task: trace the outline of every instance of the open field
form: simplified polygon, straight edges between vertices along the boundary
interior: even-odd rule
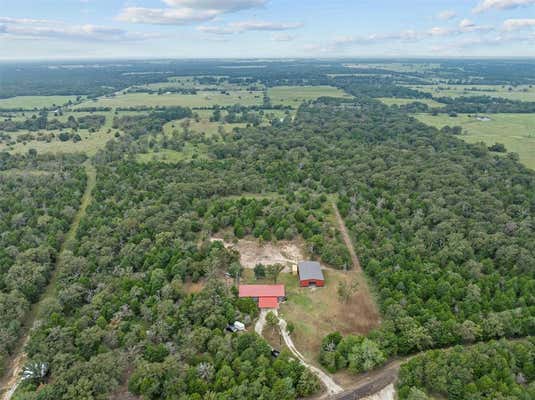
[[[351,98],[351,96],[340,89],[330,86],[276,86],[268,89],[268,95],[273,105],[278,105],[280,104],[296,108],[304,101],[309,100],[313,100],[323,96],[334,97]]]
[[[385,104],[390,106],[393,105],[404,105],[416,102],[424,103],[430,107],[437,108],[442,107],[445,105],[432,99],[417,99],[395,98],[379,98],[376,100],[379,100]]]
[[[508,151],[518,153],[521,161],[530,168],[535,169],[535,114],[493,114],[489,115],[490,121],[483,121],[477,120],[474,116],[470,117],[466,114],[459,114],[458,117],[450,117],[444,114],[434,116],[427,114],[419,114],[414,116],[426,124],[441,128],[446,125],[453,126],[461,126],[463,129],[463,134],[459,137],[470,143],[483,142],[488,145],[492,145],[496,143],[503,143],[506,147]]]
[[[77,152],[84,153],[90,156],[94,155],[100,149],[104,146],[107,141],[113,138],[113,134],[107,132],[107,129],[102,129],[93,133],[83,130],[77,131],[82,140],[78,142],[74,142],[70,140],[63,142],[56,138],[49,142],[35,140],[17,143],[12,146],[8,146],[4,143],[0,143],[0,151],[7,150],[16,153],[25,153],[30,149],[35,149],[39,153],[70,153]],[[46,131],[46,133],[53,133],[57,136],[61,131]]]
[[[87,129],[80,129],[76,132],[80,135],[81,139],[78,143],[71,140],[63,141],[59,140],[58,135],[62,132],[70,132],[70,129],[63,129],[34,131],[20,130],[13,132],[8,132],[9,136],[15,141],[19,135],[29,134],[33,135],[37,139],[18,142],[12,145],[5,143],[0,143],[0,151],[6,150],[15,153],[25,153],[30,149],[34,149],[41,153],[59,153],[82,152],[90,156],[94,155],[100,149],[104,146],[106,142],[113,138],[116,131],[112,129],[113,119],[115,115],[112,111],[106,112],[78,112],[64,111],[63,115],[55,116],[49,112],[48,120],[57,119],[62,122],[66,122],[71,115],[76,118],[91,115],[102,115],[106,117],[105,123],[100,129],[95,132],[91,132]],[[32,113],[26,112],[24,117],[21,113],[16,113],[13,119],[23,120],[32,116]],[[48,142],[44,140],[36,140],[41,136],[46,136],[54,133],[54,138]],[[139,112],[121,112],[121,115],[132,114],[139,114]]]
[[[30,109],[46,107],[61,106],[66,104],[70,99],[73,103],[76,99],[76,96],[19,96],[11,98],[0,99],[0,108],[19,108]]]
[[[80,105],[80,107],[107,107],[168,106],[201,107],[225,106],[239,104],[247,106],[256,105],[261,105],[263,100],[263,96],[262,92],[249,92],[245,90],[230,91],[228,95],[212,91],[200,91],[193,95],[178,94],[176,93],[157,95],[158,94],[138,93],[119,94],[113,97],[103,97],[95,101],[85,102]]]
[[[230,133],[236,127],[244,127],[247,125],[244,123],[236,123],[212,122],[207,119],[203,118],[197,121],[190,119],[189,131],[190,130],[196,133],[203,133],[209,137],[213,136],[218,133],[221,128],[224,133]],[[164,125],[164,132],[167,134],[171,134],[175,130],[182,130],[181,125],[182,121],[173,121]]]
[[[499,97],[512,100],[527,101],[535,101],[535,88],[526,85],[513,87],[509,86],[491,85],[450,85],[441,84],[437,85],[423,85],[409,86],[413,89],[432,94],[435,97],[459,97],[463,96],[467,97],[482,96]]]

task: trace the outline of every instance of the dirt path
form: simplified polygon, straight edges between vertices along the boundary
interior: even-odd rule
[[[355,300],[356,310],[358,310],[358,315],[361,322],[360,326],[367,326],[369,330],[376,328],[380,325],[381,321],[380,314],[367,281],[366,277],[361,267],[360,261],[356,253],[348,231],[344,221],[339,212],[335,200],[333,200],[332,204],[339,230],[342,234],[343,240],[349,252],[359,285]]]
[[[401,365],[411,357],[407,357],[402,359],[394,360],[377,370],[362,374],[355,377],[355,383],[343,393],[333,398],[336,400],[351,400],[364,399],[378,394],[383,391],[386,393],[385,397],[394,391],[393,385],[397,379]],[[391,389],[384,390],[391,385]]]
[[[349,252],[353,265],[356,270],[362,271],[361,264],[360,266],[360,261],[357,256],[352,242],[349,235],[347,228],[343,219],[340,214],[335,201],[333,199],[332,203],[338,225],[344,241]]]
[[[265,326],[266,320],[266,316],[267,312],[265,309],[261,309],[259,317],[255,325],[255,331],[258,335],[262,336],[263,331]]]
[[[343,392],[343,388],[338,385],[331,377],[320,369],[308,363],[302,355],[297,349],[294,344],[292,339],[287,331],[287,324],[285,320],[279,317],[279,325],[281,333],[286,345],[290,350],[299,360],[299,361],[314,373],[315,373],[322,382],[327,390],[327,394],[324,398]]]
[[[18,385],[20,373],[26,361],[26,356],[24,349],[29,340],[30,330],[35,324],[40,314],[40,307],[44,299],[54,296],[57,278],[58,266],[62,263],[64,251],[72,247],[81,220],[85,214],[87,208],[91,202],[91,194],[96,182],[96,171],[94,167],[88,160],[84,164],[87,176],[87,182],[85,190],[81,200],[80,206],[74,218],[61,246],[54,270],[51,279],[41,297],[39,302],[33,304],[24,325],[24,333],[21,338],[12,358],[8,363],[5,375],[0,378],[0,400],[10,400]]]

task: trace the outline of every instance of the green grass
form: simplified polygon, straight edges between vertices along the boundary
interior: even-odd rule
[[[5,99],[0,99],[0,108],[19,108],[30,109],[46,107],[59,106],[65,105],[70,99],[73,103],[76,99],[76,96],[18,96],[14,97]]]
[[[280,104],[297,108],[303,101],[316,99],[325,96],[332,97],[351,98],[351,96],[340,89],[330,86],[279,86],[268,89],[268,96],[270,97],[272,105],[280,105]]]
[[[113,97],[105,98],[101,98],[96,101],[82,103],[79,107],[126,107],[147,106],[151,107],[160,106],[208,107],[212,107],[216,105],[223,106],[238,104],[247,106],[254,105],[261,105],[263,100],[263,96],[261,92],[255,92],[251,93],[245,90],[235,90],[229,92],[229,95],[211,91],[200,91],[194,95],[177,94],[175,93],[159,95],[155,94],[137,93],[120,94]]]
[[[106,142],[113,138],[115,131],[111,127],[113,122],[114,112],[97,112],[93,113],[85,112],[73,112],[65,111],[62,115],[55,117],[49,111],[49,120],[57,119],[65,123],[69,116],[80,117],[91,114],[99,115],[103,115],[107,118],[105,124],[97,132],[91,132],[82,129],[77,132],[81,137],[82,140],[76,143],[71,140],[64,142],[60,141],[57,136],[63,131],[70,132],[70,129],[60,130],[46,130],[40,131],[46,135],[53,133],[57,137],[49,142],[38,140],[17,143],[9,147],[6,143],[0,143],[0,151],[7,150],[13,153],[25,153],[30,149],[34,149],[41,153],[47,153],[60,154],[76,152],[81,152],[91,156],[104,146]],[[24,130],[8,133],[14,140],[19,135],[29,133],[37,137],[40,132],[31,132]],[[26,112],[22,119],[29,118],[34,113]],[[120,115],[133,114],[139,114],[139,112],[121,112]]]
[[[379,100],[385,104],[390,106],[391,105],[404,105],[409,104],[414,102],[418,102],[426,104],[430,107],[436,108],[445,106],[444,105],[444,104],[438,102],[432,99],[415,99],[395,98],[380,98],[376,99]]]
[[[193,119],[190,119],[190,124],[189,129],[196,133],[203,133],[209,137],[213,136],[219,132],[220,126],[225,133],[230,133],[236,127],[244,127],[247,125],[244,123],[232,123],[234,124],[219,122],[210,122],[209,120],[202,118],[198,122]],[[172,121],[164,125],[164,133],[171,134],[175,130],[182,131],[181,123],[184,121]]]
[[[430,93],[435,97],[459,97],[463,96],[467,97],[482,96],[499,97],[512,100],[527,101],[535,101],[535,88],[525,85],[516,87],[495,85],[453,85],[439,84],[437,85],[423,85],[411,86],[412,89],[418,90],[423,92]]]
[[[6,150],[15,153],[26,153],[30,149],[35,149],[39,153],[45,153],[60,154],[80,152],[91,156],[104,146],[107,141],[113,138],[113,133],[108,133],[106,128],[101,130],[90,134],[87,130],[81,130],[77,133],[81,136],[82,140],[76,143],[71,140],[63,142],[56,138],[49,142],[34,140],[25,143],[23,142],[14,144],[13,146],[8,146],[4,143],[0,143],[0,151]],[[45,131],[45,133],[53,133],[57,136],[61,131]],[[12,137],[17,134],[15,132]],[[19,131],[18,133],[23,133]]]
[[[447,125],[452,126],[461,126],[464,134],[459,137],[470,143],[483,142],[488,145],[492,145],[496,143],[503,143],[506,147],[508,151],[518,153],[520,157],[521,162],[530,168],[535,169],[535,114],[489,114],[490,121],[480,121],[473,117],[470,117],[466,114],[459,114],[458,117],[450,117],[444,114],[434,116],[427,114],[419,114],[415,117],[425,123],[440,128]]]

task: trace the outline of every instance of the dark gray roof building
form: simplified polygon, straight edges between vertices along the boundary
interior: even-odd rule
[[[301,281],[312,280],[324,281],[324,276],[319,263],[315,261],[302,261],[298,263],[298,270],[299,278]]]

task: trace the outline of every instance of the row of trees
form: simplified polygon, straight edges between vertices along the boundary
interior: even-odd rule
[[[48,111],[42,111],[23,120],[14,120],[10,118],[7,118],[0,122],[0,130],[8,132],[13,132],[21,130],[35,131],[42,130],[50,130],[73,129],[71,130],[86,129],[92,131],[96,131],[105,124],[106,118],[104,115],[91,114],[78,117],[70,115],[65,122],[61,121],[56,118],[49,120],[48,117]]]

